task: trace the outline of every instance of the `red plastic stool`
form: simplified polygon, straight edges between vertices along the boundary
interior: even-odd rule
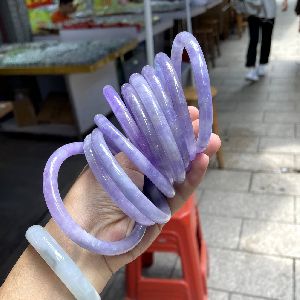
[[[145,253],[126,266],[126,284],[127,288],[126,295],[126,300],[151,300],[155,299],[190,300],[207,300],[207,288],[206,284],[207,270],[207,250],[202,235],[199,218],[194,194],[185,204],[171,219],[163,228],[162,232]],[[150,278],[142,276],[142,266],[151,266],[153,253],[158,251],[161,252],[170,252],[177,253],[181,258],[183,273],[183,278],[177,279],[172,279]]]

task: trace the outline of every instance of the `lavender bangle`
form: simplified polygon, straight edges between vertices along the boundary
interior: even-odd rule
[[[35,249],[65,285],[74,296],[78,300],[97,300],[101,299],[98,293],[92,285],[83,274],[74,262],[55,240],[42,226],[35,225],[27,229],[26,238],[28,241]]]
[[[67,144],[55,151],[49,159],[44,170],[44,196],[51,215],[67,236],[80,246],[93,252],[106,255],[117,255],[129,251],[139,243],[143,236],[147,227],[156,223],[161,224],[168,222],[171,216],[169,207],[165,198],[172,198],[175,194],[173,184],[183,182],[191,162],[195,157],[197,153],[202,153],[207,146],[211,134],[212,120],[212,102],[210,90],[210,82],[206,64],[200,47],[194,36],[187,32],[182,32],[176,36],[172,46],[171,59],[164,53],[157,54],[155,58],[155,67],[145,66],[140,74],[133,74],[130,78],[129,83],[124,84],[121,89],[124,102],[115,90],[110,85],[104,88],[103,93],[128,138],[122,135],[103,115],[96,115],[94,120],[98,128],[88,135],[83,142]],[[109,242],[98,240],[79,226],[66,211],[59,193],[57,179],[60,166],[69,156],[84,154],[95,177],[116,204],[122,211],[136,222],[135,226],[130,235],[121,241]],[[182,55],[184,47],[189,54],[193,71],[198,98],[200,128],[197,140],[195,138],[182,86],[180,82]],[[120,151],[124,152],[145,176],[144,194],[137,188],[118,163],[114,155]]]

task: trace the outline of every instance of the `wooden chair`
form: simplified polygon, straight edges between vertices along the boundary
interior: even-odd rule
[[[215,134],[219,135],[218,120],[217,110],[216,107],[215,98],[217,95],[217,90],[216,88],[212,86],[211,89],[212,98],[213,102],[213,121],[212,130]],[[194,106],[198,107],[198,97],[195,88],[192,86],[188,86],[184,91],[185,95],[188,105]],[[224,169],[224,160],[223,155],[222,148],[220,148],[216,155],[217,156],[218,166],[220,169]]]

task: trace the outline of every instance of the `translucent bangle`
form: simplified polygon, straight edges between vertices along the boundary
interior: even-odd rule
[[[28,241],[35,249],[45,261],[49,266],[65,285],[77,300],[97,300],[101,299],[97,291],[88,280],[69,256],[49,233],[42,227],[38,225],[34,225],[29,228],[28,229],[25,236]]]

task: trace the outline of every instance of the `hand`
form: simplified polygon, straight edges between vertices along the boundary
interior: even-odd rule
[[[288,0],[283,0],[282,7],[282,11],[287,11],[288,7]]]
[[[77,223],[90,233],[100,239],[108,241],[114,241],[122,239],[130,233],[135,223],[117,207],[98,183],[89,168],[85,168],[67,195],[64,202],[67,209]],[[127,253],[117,256],[105,256],[92,253],[80,247],[67,238],[53,220],[50,220],[46,227],[50,233],[66,251],[100,293],[113,273],[139,256],[147,249],[159,234],[163,226],[161,225],[155,225],[148,227],[144,237],[140,243],[132,250]],[[168,200],[172,213],[179,209],[187,199],[195,190],[201,181],[206,171],[209,161],[209,157],[215,154],[219,148],[221,143],[218,135],[212,134],[207,148],[205,154],[199,154],[192,163],[191,167],[184,182],[175,186],[176,194],[174,198]],[[72,298],[68,291],[62,285],[58,278],[47,268],[45,263],[40,260],[40,264],[44,267],[43,272],[39,272],[33,276],[43,283],[43,277],[47,282],[48,292],[43,284],[44,299],[48,299],[45,295],[52,295],[56,292],[55,299],[65,299]],[[118,161],[135,184],[141,189],[143,188],[144,176],[127,158],[123,153],[117,155]],[[198,134],[199,127],[198,110],[191,106],[189,110],[195,134]],[[37,255],[33,249],[29,248],[27,253],[28,257],[24,264],[32,264],[33,256]],[[32,295],[28,295],[28,299],[32,299]],[[26,281],[27,279],[22,278],[22,282]],[[35,294],[30,289],[29,293]],[[32,279],[27,274],[27,278]],[[38,288],[38,281],[36,284]]]
[[[95,236],[100,239],[111,241],[123,239],[133,228],[134,222],[125,215],[110,199],[97,182],[89,168],[85,168],[70,190],[64,201],[66,208],[78,224]],[[23,253],[0,289],[0,299],[22,299],[26,300],[37,299],[74,299],[69,291],[33,248],[29,246]],[[161,224],[148,227],[145,235],[141,242],[132,250],[122,255],[109,257],[92,253],[80,247],[65,236],[65,235],[51,218],[46,227],[49,232],[66,251],[100,293],[113,273],[123,266],[130,262],[145,251],[159,234],[162,228]],[[168,200],[172,213],[181,207],[186,200],[195,190],[201,181],[206,171],[210,157],[218,151],[221,143],[219,137],[212,134],[205,154],[198,155],[192,163],[191,168],[182,184],[175,186],[176,194],[174,198]],[[144,180],[144,176],[122,153],[117,156],[118,161],[137,186],[142,189]],[[190,114],[196,136],[199,130],[198,109],[189,106]]]

